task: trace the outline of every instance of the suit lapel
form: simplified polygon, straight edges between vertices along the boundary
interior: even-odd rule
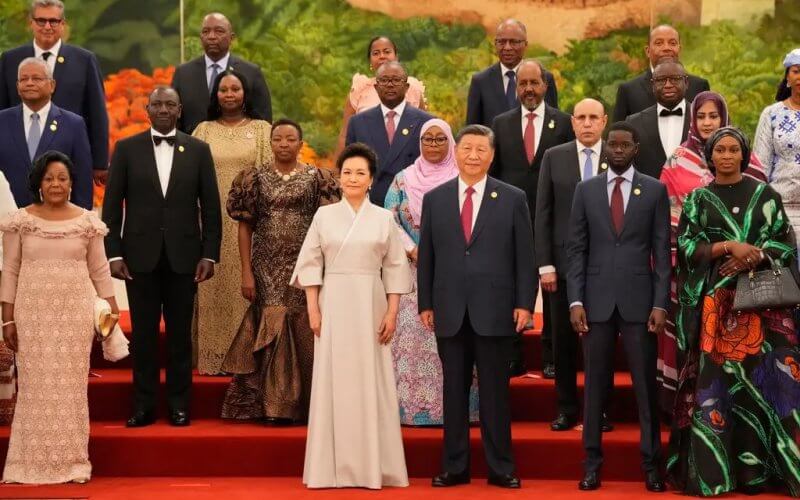
[[[61,78],[62,74],[67,71],[67,66],[71,61],[71,53],[68,46],[62,42],[59,52],[55,57],[56,57],[53,74],[53,78],[57,81]],[[56,90],[58,90],[58,86],[56,86]]]
[[[173,191],[177,182],[179,181],[179,175],[184,164],[183,160],[185,155],[186,140],[183,134],[179,130],[176,134],[176,140],[175,145],[173,148],[173,155],[169,178],[168,179],[167,189],[164,197],[165,201]],[[159,189],[160,187],[160,180],[159,182]]]
[[[684,115],[683,116],[683,127],[681,139],[681,145],[687,140],[690,126],[690,110],[691,102],[686,100]]]
[[[23,152],[23,157],[29,159],[29,155],[25,133],[25,127],[26,125],[24,121],[22,109],[22,103],[14,108],[14,125],[10,127],[11,129],[11,134],[14,141],[18,145],[19,150]],[[30,159],[27,164],[29,169],[31,165]]]
[[[553,139],[556,132],[555,125],[555,115],[551,108],[545,103],[545,110],[542,125],[543,128],[541,132],[539,144],[536,148],[535,155],[531,166],[540,162],[546,150],[553,146],[555,141]],[[554,124],[553,128],[550,128],[551,121]]]
[[[644,112],[645,126],[646,133],[650,136],[662,153],[664,152],[664,146],[661,139],[659,128],[659,121],[657,107],[653,106]]]
[[[152,136],[152,132],[149,130],[141,135],[141,156],[143,173],[149,177],[153,185],[153,187],[161,198],[163,199],[164,197],[160,182],[157,165],[155,157],[155,151]]]
[[[199,81],[203,83],[197,87],[201,88],[205,96],[209,96],[210,92],[206,71],[205,60],[205,56],[201,56],[200,58],[196,59],[196,63],[191,66],[192,70],[194,74],[190,81]]]
[[[413,111],[407,102],[406,106],[401,116],[395,131],[392,143],[389,147],[388,154],[383,165],[391,164],[403,149],[414,134],[414,129],[417,125],[414,120]],[[388,135],[387,137],[387,145],[388,143]]]
[[[514,112],[506,122],[507,128],[504,135],[509,139],[510,150],[516,150],[515,154],[520,158],[520,163],[530,166],[527,160],[527,155],[524,143],[524,134],[522,128],[522,112],[520,107],[516,107]]]
[[[458,241],[464,242],[466,247],[466,243],[461,222],[459,195],[459,181],[457,177],[448,183],[447,187],[448,193],[446,198],[447,202],[445,209],[447,213],[446,216],[446,220],[451,220],[458,221],[458,224],[453,228],[457,233]]]
[[[490,86],[490,92],[497,101],[503,104],[502,108],[504,111],[509,109],[506,97],[503,78],[500,63],[498,62],[491,67],[489,80]]]
[[[471,239],[467,246],[468,247],[474,242],[490,217],[494,209],[497,202],[497,196],[492,196],[492,193],[496,193],[497,184],[491,177],[487,177],[487,181],[475,224],[471,235]]]
[[[610,198],[608,191],[608,171],[606,171],[600,175],[602,181],[597,183],[597,195],[599,200],[604,203],[603,207],[600,211],[603,216],[606,220],[608,228],[612,235],[616,238],[617,234],[611,217]]]
[[[625,210],[623,220],[623,228],[620,234],[620,238],[624,233],[629,226],[629,222],[632,222],[638,206],[639,205],[642,191],[640,174],[634,170],[634,174],[632,180],[631,190],[626,209]]]
[[[655,97],[652,90],[652,84],[650,80],[652,79],[652,71],[648,68],[645,73],[641,76],[639,81],[640,85],[648,98],[648,102],[655,102]]]
[[[389,154],[390,148],[381,106],[379,105],[366,111],[368,120],[371,122],[369,128],[375,144],[378,154],[380,165],[386,165]]]
[[[570,184],[573,186],[577,185],[581,180],[583,166],[582,161],[585,161],[585,156],[581,154],[581,155],[574,154],[574,151],[568,151],[564,160],[564,165],[567,167],[564,172],[568,179]],[[579,147],[583,148],[577,140],[572,142],[576,149]]]
[[[58,120],[62,113],[60,109],[56,105],[51,103],[51,107],[47,117],[42,126],[42,133],[41,138],[37,147],[36,156],[37,157],[50,149],[50,145],[58,131]]]

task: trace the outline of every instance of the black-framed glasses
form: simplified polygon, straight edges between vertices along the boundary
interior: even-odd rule
[[[58,26],[62,24],[64,20],[61,18],[43,18],[37,17],[32,20],[40,27],[45,27],[48,23],[52,27]]]
[[[423,136],[421,139],[422,144],[428,146],[440,146],[445,144],[448,142],[448,138],[445,136],[438,136],[434,137],[428,136]]]
[[[501,48],[508,44],[509,45],[514,48],[518,48],[522,46],[527,40],[521,39],[513,39],[497,38],[493,41],[497,47]]]
[[[662,76],[655,78],[651,79],[652,83],[658,86],[664,86],[668,82],[674,85],[677,85],[689,78],[685,75],[672,75],[670,76]]]
[[[406,83],[407,79],[398,77],[382,77],[376,79],[376,83],[382,86],[400,86]]]

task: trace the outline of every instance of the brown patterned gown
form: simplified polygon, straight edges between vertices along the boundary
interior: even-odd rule
[[[305,292],[289,285],[296,259],[317,207],[340,200],[338,183],[329,171],[298,163],[295,175],[286,178],[270,167],[248,169],[240,173],[233,182],[227,201],[227,211],[231,218],[253,225],[252,250],[252,265],[256,283],[256,299],[247,311],[222,365],[222,370],[235,374],[223,401],[222,417],[235,419],[282,418],[303,421],[308,416],[313,360],[313,333],[310,328],[306,307]]]

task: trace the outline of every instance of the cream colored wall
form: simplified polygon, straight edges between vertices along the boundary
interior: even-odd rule
[[[707,25],[714,21],[721,20],[731,20],[740,24],[749,24],[759,17],[766,15],[774,15],[775,7],[775,0],[703,0],[701,12],[701,24]]]

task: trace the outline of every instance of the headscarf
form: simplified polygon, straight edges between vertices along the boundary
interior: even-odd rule
[[[722,138],[730,136],[739,142],[742,152],[742,160],[740,166],[740,172],[744,172],[748,167],[750,163],[751,152],[749,142],[747,138],[743,132],[737,128],[733,127],[721,127],[710,136],[705,145],[705,153],[707,160],[707,164],[710,170],[714,172],[714,166],[712,160],[712,155],[714,147]]]
[[[783,64],[784,68],[790,68],[791,66],[800,65],[800,48],[796,48],[787,54],[784,59]]]
[[[718,112],[720,116],[720,120],[721,127],[726,127],[730,125],[728,109],[727,104],[723,96],[718,93],[711,91],[703,91],[697,95],[691,103],[690,116],[690,125],[687,140],[681,145],[692,151],[704,159],[704,150],[705,142],[702,138],[697,125],[697,114],[699,110],[705,103],[710,101],[715,103]]]
[[[425,194],[432,189],[457,176],[458,169],[455,157],[455,141],[450,126],[443,120],[435,118],[429,120],[422,125],[420,132],[420,151],[422,151],[422,137],[428,129],[435,126],[439,127],[448,138],[448,153],[440,163],[432,163],[425,159],[422,152],[415,162],[404,170],[405,190],[408,197],[409,210],[415,223],[420,224],[422,201]]]

